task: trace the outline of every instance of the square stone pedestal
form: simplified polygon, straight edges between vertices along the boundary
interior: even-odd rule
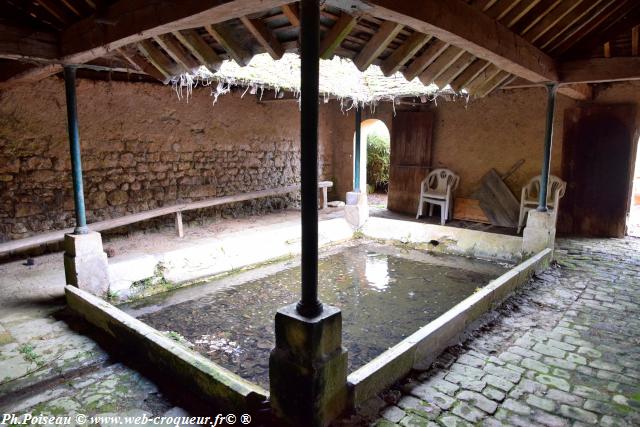
[[[554,249],[556,230],[555,217],[551,211],[541,212],[533,210],[528,213],[527,223],[523,233],[523,251],[526,253],[536,253],[546,248]]]
[[[347,388],[347,353],[341,344],[342,322],[341,311],[334,307],[325,305],[322,313],[314,318],[304,318],[297,313],[295,304],[281,308],[277,313],[275,319],[276,346],[270,357],[270,398],[273,411],[281,424],[293,426],[325,427],[346,409],[348,395]]]
[[[356,229],[362,227],[369,217],[369,208],[366,193],[358,192],[348,192],[346,196],[345,218],[350,225]]]
[[[100,233],[91,231],[86,234],[66,234],[64,240],[64,262],[66,283],[91,293],[97,296],[104,297],[107,293],[109,289],[108,261],[107,256],[103,249],[101,237]]]

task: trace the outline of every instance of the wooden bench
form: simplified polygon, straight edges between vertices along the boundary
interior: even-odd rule
[[[276,196],[295,192],[300,190],[300,185],[292,185],[279,188],[256,191],[229,196],[219,197],[188,203],[183,203],[128,215],[117,218],[96,222],[87,225],[91,231],[102,231],[116,228],[170,214],[175,214],[176,233],[180,237],[184,237],[184,229],[182,219],[182,212],[190,210],[199,209],[261,198]],[[0,255],[4,255],[18,251],[32,248],[51,243],[62,241],[65,235],[73,232],[74,228],[67,228],[26,238],[14,240],[0,244]],[[323,200],[323,208],[327,209],[327,188],[334,186],[332,181],[320,181],[318,187],[322,190]]]

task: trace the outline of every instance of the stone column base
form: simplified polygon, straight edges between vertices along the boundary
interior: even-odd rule
[[[100,233],[91,231],[86,234],[66,234],[64,240],[64,262],[66,283],[101,297],[105,296],[109,289],[109,281],[107,256],[103,249],[101,237]]]
[[[366,193],[358,192],[348,192],[346,197],[345,218],[350,225],[356,229],[362,227],[369,217],[369,208]]]
[[[555,218],[552,212],[541,212],[533,210],[528,213],[527,223],[523,233],[523,251],[526,253],[536,253],[546,248],[554,249],[556,231],[555,224]]]
[[[295,304],[281,308],[276,314],[275,322],[276,347],[272,352],[270,358],[270,399],[274,413],[284,425],[297,426],[324,427],[346,410],[348,396],[347,383],[347,351],[341,346],[342,323],[341,311],[337,308],[325,305],[323,311],[319,316],[310,319],[301,316],[297,313]]]

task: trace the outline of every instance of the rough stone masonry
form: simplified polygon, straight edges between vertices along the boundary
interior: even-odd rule
[[[214,106],[207,90],[196,91],[189,101],[179,101],[170,87],[150,84],[80,80],[78,86],[78,107],[87,214],[89,223],[173,204],[284,186],[299,182],[299,111],[296,103],[258,103],[254,97],[231,94],[221,98]],[[73,206],[63,84],[58,78],[51,78],[38,83],[3,92],[0,101],[0,241],[24,237],[35,233],[73,226]],[[246,213],[253,214],[297,202],[294,197],[282,197],[245,204]],[[321,132],[320,162],[321,179],[331,179],[331,146],[323,141]],[[322,106],[324,111],[335,106]]]

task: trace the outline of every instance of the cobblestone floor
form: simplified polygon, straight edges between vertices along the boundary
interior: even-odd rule
[[[497,317],[460,346],[452,348],[442,355],[429,371],[413,375],[374,401],[368,406],[382,406],[376,426],[527,426],[625,426],[640,425],[640,239],[558,240],[556,255],[558,265],[536,279],[522,292],[508,301]]]

